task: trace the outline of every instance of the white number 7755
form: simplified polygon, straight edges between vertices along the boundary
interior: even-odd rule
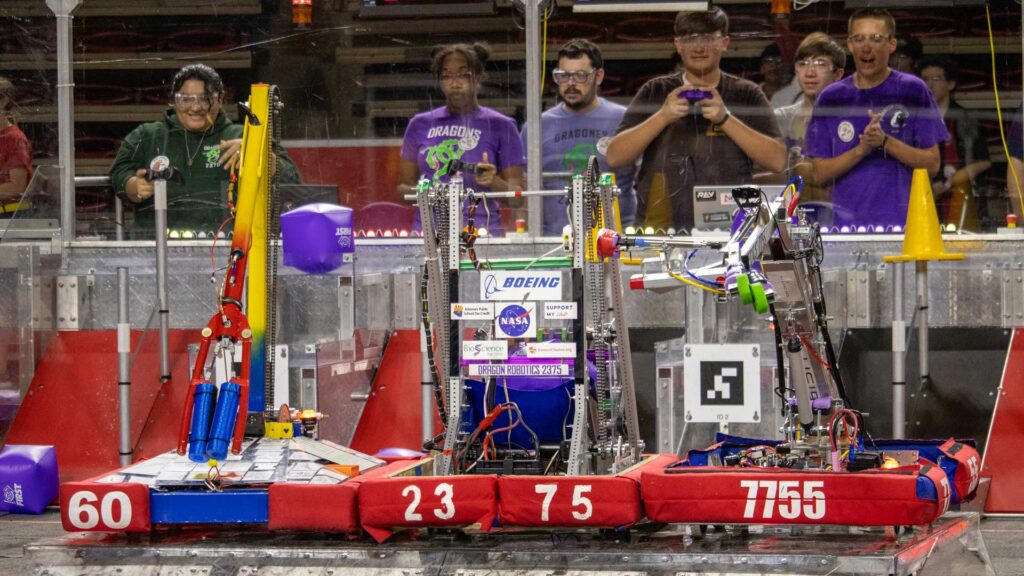
[[[791,520],[800,517],[801,513],[808,519],[816,520],[824,517],[826,509],[825,494],[820,490],[824,485],[824,481],[809,481],[741,480],[740,485],[747,490],[746,505],[744,511],[744,518],[754,518],[760,489],[764,489],[764,502],[760,519],[773,519],[776,508],[781,518]]]

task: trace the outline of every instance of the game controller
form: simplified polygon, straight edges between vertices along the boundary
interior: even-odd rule
[[[701,101],[712,98],[714,96],[711,92],[698,89],[691,89],[689,90],[685,90],[679,93],[679,98],[686,98],[691,104],[695,104]]]
[[[479,164],[479,163],[465,162],[460,159],[453,159],[450,164],[450,168],[449,169],[450,173],[461,172],[464,174],[470,174],[477,176],[483,174],[484,170]]]

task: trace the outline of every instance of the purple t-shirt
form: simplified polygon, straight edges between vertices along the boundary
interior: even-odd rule
[[[486,151],[489,163],[495,165],[499,176],[504,169],[523,165],[523,151],[516,124],[514,120],[490,108],[481,106],[471,114],[453,114],[445,107],[418,114],[412,118],[406,129],[400,154],[402,159],[417,163],[422,177],[438,182],[447,182],[453,174],[451,164],[453,160],[458,159],[465,163],[481,162]],[[489,200],[486,208],[482,202],[476,211],[475,224],[479,227],[486,227],[491,235],[503,235],[499,203],[495,200]],[[465,188],[485,193],[489,188],[478,185],[472,174],[463,174]],[[420,228],[420,219],[418,211],[415,222],[415,228]]]
[[[871,89],[856,88],[853,74],[825,88],[818,97],[807,129],[805,155],[817,158],[834,158],[857,146],[861,135],[870,121],[868,110],[882,114],[881,127],[886,134],[916,148],[926,149],[948,139],[949,135],[937,106],[925,83],[917,77],[893,70],[881,84]],[[905,224],[913,169],[877,148],[847,172],[835,179],[832,193],[835,225],[876,225],[889,226]]]

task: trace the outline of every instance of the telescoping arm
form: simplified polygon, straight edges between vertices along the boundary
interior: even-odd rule
[[[197,385],[204,383],[204,370],[211,344],[219,339],[242,344],[241,371],[230,380],[239,386],[239,399],[231,447],[232,453],[240,453],[247,413],[250,379],[250,360],[253,336],[253,331],[242,305],[249,252],[252,246],[254,222],[261,218],[266,219],[266,201],[271,175],[271,133],[268,120],[270,116],[270,85],[253,84],[248,106],[244,106],[246,115],[240,159],[237,166],[238,200],[228,266],[218,299],[218,310],[203,329],[199,351],[191,377],[179,432],[177,452],[184,455],[188,445]]]

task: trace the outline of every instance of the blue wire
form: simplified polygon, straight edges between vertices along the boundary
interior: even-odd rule
[[[712,282],[704,279],[694,274],[689,270],[688,265],[689,261],[696,253],[698,249],[694,248],[683,262],[683,269],[686,274],[696,281],[704,285],[717,289],[721,289],[725,286],[716,282]]]
[[[791,186],[795,187],[796,194],[801,194],[803,186],[803,179],[800,175],[796,175],[787,183],[786,187],[783,192]],[[793,184],[796,183],[796,186]]]

